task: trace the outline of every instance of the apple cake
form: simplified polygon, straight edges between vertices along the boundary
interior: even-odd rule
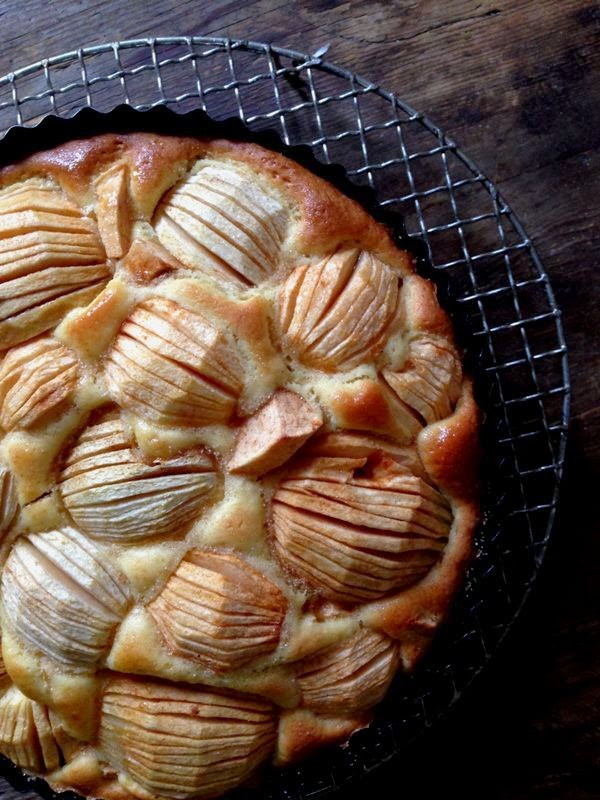
[[[397,671],[410,671],[426,649],[464,576],[477,518],[478,414],[447,315],[440,309],[433,284],[416,274],[412,258],[362,207],[328,183],[282,155],[249,143],[135,133],[99,135],[40,152],[0,171],[0,560],[1,578],[0,751],[27,772],[42,776],[54,787],[108,800],[212,798],[246,782],[263,763],[285,764],[366,726]]]

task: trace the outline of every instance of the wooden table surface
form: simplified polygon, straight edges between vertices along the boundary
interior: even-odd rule
[[[390,1],[270,0],[176,1],[69,0],[52,4],[39,0],[5,0],[0,6],[0,75],[47,56],[89,44],[151,35],[210,34],[255,39],[311,53],[329,42],[329,59],[381,84],[433,118],[498,185],[536,243],[563,312],[573,380],[573,414],[563,499],[553,547],[533,598],[491,668],[447,720],[406,754],[355,791],[356,797],[375,791],[380,798],[451,796],[481,800],[534,798],[574,800],[600,798],[600,620],[598,512],[591,502],[600,481],[599,339],[600,167],[600,4],[592,0],[400,0]],[[0,798],[13,798],[15,792],[0,782]]]

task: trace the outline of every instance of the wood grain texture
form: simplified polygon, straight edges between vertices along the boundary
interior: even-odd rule
[[[439,123],[499,186],[537,245],[563,312],[573,378],[573,416],[565,490],[553,548],[531,602],[493,665],[451,716],[404,755],[346,796],[377,792],[380,797],[453,796],[491,800],[551,799],[586,800],[600,796],[600,541],[597,518],[590,504],[600,477],[600,346],[599,342],[600,162],[600,4],[594,0],[435,0],[405,1],[268,0],[207,2],[164,0],[122,3],[118,0],[65,0],[58,13],[42,0],[5,0],[0,9],[0,25],[4,46],[0,54],[0,73],[81,45],[148,35],[207,34],[239,36],[312,52],[327,42],[331,47],[328,58],[392,90]],[[0,798],[32,800],[0,783]]]

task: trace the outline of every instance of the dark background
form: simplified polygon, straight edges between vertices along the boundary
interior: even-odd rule
[[[596,496],[600,490],[599,392],[600,374],[600,290],[600,3],[583,0],[453,0],[429,0],[385,2],[318,0],[285,3],[277,0],[201,2],[194,0],[146,2],[70,0],[50,4],[41,0],[5,0],[0,5],[0,74],[79,46],[151,35],[232,35],[310,52],[329,42],[328,59],[382,85],[428,115],[464,149],[501,190],[537,246],[563,312],[572,373],[573,409],[563,496],[553,543],[531,601],[492,665],[448,718],[404,755],[353,792],[359,798],[368,793],[382,797],[426,798],[440,795],[483,800],[519,800],[523,798],[578,800],[600,797],[600,542]],[[14,794],[0,779],[0,797],[8,800]]]

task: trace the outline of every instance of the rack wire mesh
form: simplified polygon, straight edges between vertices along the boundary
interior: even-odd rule
[[[0,137],[14,126],[34,126],[49,114],[68,118],[87,106],[106,113],[123,102],[141,111],[164,105],[180,113],[201,108],[217,121],[236,116],[252,131],[275,129],[287,145],[307,145],[322,163],[340,163],[353,183],[371,188],[381,209],[402,214],[408,233],[422,242],[435,277],[443,279],[476,376],[479,401],[485,410],[485,465],[484,520],[477,540],[477,554],[449,621],[426,660],[412,677],[399,677],[371,727],[355,735],[348,746],[299,766],[268,774],[261,794],[268,799],[322,798],[390,758],[446,711],[487,663],[517,615],[534,582],[548,543],[557,505],[567,434],[570,390],[566,348],[560,316],[546,273],[522,226],[496,188],[460,149],[430,120],[379,86],[323,60],[324,49],[311,56],[261,43],[210,37],[170,37],[125,41],[80,49],[38,62],[0,78]]]

